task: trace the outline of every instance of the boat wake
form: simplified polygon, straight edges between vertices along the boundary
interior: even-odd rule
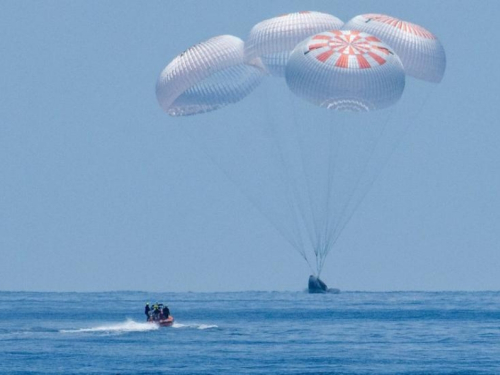
[[[160,328],[158,324],[144,323],[140,323],[129,319],[125,322],[114,324],[105,325],[94,327],[77,329],[67,330],[61,330],[58,332],[65,333],[84,333],[89,332],[116,333],[139,332],[152,331],[157,330]]]
[[[217,325],[201,324],[196,323],[188,324],[183,324],[174,322],[173,326],[171,327],[176,328],[192,328],[201,330],[217,328],[219,327]]]

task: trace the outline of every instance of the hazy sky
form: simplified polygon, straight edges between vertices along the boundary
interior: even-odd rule
[[[423,25],[438,36],[447,51],[447,69],[443,82],[435,88],[420,114],[418,124],[409,131],[328,257],[322,276],[330,286],[348,290],[469,290],[500,289],[500,135],[499,122],[500,78],[497,30],[500,1],[228,1],[2,1],[0,20],[0,290],[83,291],[106,290],[201,291],[264,290],[300,290],[306,287],[308,267],[274,228],[182,129],[178,121],[162,112],[155,99],[155,83],[159,73],[170,60],[191,45],[222,33],[245,38],[254,23],[280,14],[302,10],[315,10],[331,13],[345,21],[360,13],[384,13]],[[241,116],[250,115],[262,101],[259,90],[241,102],[215,115],[219,122],[238,111]]]

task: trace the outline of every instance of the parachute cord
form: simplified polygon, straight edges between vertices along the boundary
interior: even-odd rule
[[[337,161],[338,156],[345,130],[345,116],[335,116],[340,118],[340,124],[328,124],[330,133],[329,140],[329,144],[334,144],[334,132],[333,130],[336,126],[339,130],[337,137],[337,145],[332,159],[332,147],[329,148],[328,169],[327,189],[326,210],[324,229],[324,234],[323,253],[321,257],[323,263],[328,251],[328,243],[330,220],[332,218],[331,211],[331,200],[333,192],[333,184],[335,180]]]
[[[299,147],[299,154],[301,163],[302,171],[302,176],[305,181],[305,184],[307,193],[307,197],[309,201],[310,212],[311,216],[313,229],[315,234],[314,239],[311,233],[311,241],[313,248],[314,253],[316,258],[318,257],[319,241],[319,226],[316,215],[315,210],[315,206],[312,197],[312,190],[310,184],[310,180],[308,177],[306,170],[306,166],[304,152],[304,146],[300,136],[299,135],[299,125],[297,122],[297,114],[295,102],[295,98],[290,90],[289,95],[289,103],[291,103],[293,120],[296,131],[294,133],[297,143]]]
[[[334,164],[332,160],[332,147],[329,147],[328,152],[328,161],[327,176],[326,199],[326,214],[324,226],[324,231],[323,235],[325,240],[322,246],[326,245],[328,223],[330,215],[328,215],[329,211],[331,186],[332,182],[331,183],[333,171],[332,173],[332,164]],[[332,137],[333,130],[333,126],[329,126],[329,144],[333,144],[333,135]],[[335,153],[336,155],[337,150],[336,148]]]
[[[307,258],[308,257],[303,257],[305,260],[312,274],[314,274],[314,270],[309,261]]]
[[[334,222],[334,224],[329,230],[325,248],[325,254],[321,266],[322,267],[327,256],[333,247],[333,246],[336,241],[334,240],[335,236],[334,236],[339,226],[342,226],[342,218],[345,214],[346,209],[348,208],[351,201],[353,197],[358,190],[359,184],[369,163],[371,156],[374,152],[379,141],[385,129],[385,126],[395,111],[391,111],[385,120],[383,128],[378,135],[375,135],[376,139],[372,143],[362,168],[353,186],[346,202],[339,208],[338,213],[338,220]]]
[[[310,185],[310,180],[307,175],[306,170],[306,165],[304,153],[304,145],[299,134],[300,125],[297,120],[297,115],[295,97],[290,90],[288,94],[289,98],[288,102],[291,108],[293,123],[295,130],[292,132],[295,138],[295,141],[299,149],[300,167],[302,178],[305,184],[307,195],[306,195],[309,202],[309,206],[310,220],[307,220],[306,226],[312,225],[312,230],[310,227],[310,241],[316,257],[317,253],[319,234],[319,227],[314,209],[314,203],[312,199],[312,191]]]
[[[358,208],[361,204],[368,193],[384,169],[388,162],[399,146],[402,140],[406,135],[414,123],[416,123],[419,117],[422,110],[427,103],[434,92],[435,86],[429,91],[428,91],[423,100],[416,111],[417,115],[407,122],[404,128],[402,133],[396,140],[392,146],[390,151],[383,161],[382,164],[375,173],[373,177],[368,181],[367,185],[361,195],[360,199],[356,202],[354,207],[348,215],[342,224],[337,232],[332,237],[332,241],[331,246],[333,247],[336,242]]]
[[[300,203],[300,198],[297,193],[295,185],[292,181],[291,173],[290,173],[288,165],[286,162],[282,146],[279,141],[279,137],[276,133],[277,129],[277,121],[268,120],[268,124],[265,128],[266,130],[270,129],[275,131],[269,131],[271,140],[278,150],[278,157],[284,171],[284,176],[280,173],[281,178],[287,190],[286,200],[291,210],[293,216],[292,221],[303,251],[300,252],[301,256],[305,259],[309,266],[310,266],[302,239],[299,222],[297,215],[300,214],[305,223],[305,217],[306,215]],[[264,90],[265,99],[266,113],[272,113],[269,106],[270,101],[268,94],[268,90]],[[290,195],[290,193],[295,200],[295,205]],[[310,235],[307,226],[305,231]]]
[[[310,229],[307,224],[307,215],[303,206],[301,198],[297,188],[297,184],[294,179],[291,175],[290,169],[285,159],[285,154],[282,147],[281,143],[279,141],[279,136],[274,132],[271,133],[273,142],[276,146],[279,151],[279,156],[280,162],[285,172],[286,185],[287,185],[289,191],[291,191],[292,196],[295,201],[294,207],[296,208],[295,213],[298,210],[303,222],[305,226],[306,232],[310,242],[313,243],[312,234]],[[297,217],[295,217],[295,224],[297,232],[300,234],[299,223]],[[275,129],[275,124],[270,124],[269,128]],[[266,100],[267,106],[270,100]],[[268,107],[268,113],[270,112]]]
[[[302,247],[293,240],[293,236],[287,236],[285,231],[278,226],[260,207],[242,187],[238,184],[236,180],[229,175],[229,174],[215,159],[205,148],[188,130],[184,130],[184,126],[180,129],[185,132],[188,136],[192,140],[199,145],[201,150],[210,161],[219,168],[219,169],[225,176],[247,199],[260,213],[264,217],[268,220],[268,221],[283,238],[294,248],[298,251],[298,252],[306,261],[309,264],[305,253],[303,252]]]
[[[368,154],[363,164],[363,168],[357,178],[346,202],[341,208],[339,212],[340,212],[339,219],[329,234],[328,242],[329,246],[327,253],[330,251],[331,247],[335,241],[333,239],[336,233],[339,226],[342,226],[342,218],[344,215],[357,191],[358,191],[359,185],[364,175],[366,169],[370,162],[371,158],[375,151],[379,142],[386,130],[387,125],[391,119],[394,113],[394,109],[392,108],[389,114],[386,118],[382,126],[382,129],[376,137],[372,143]]]

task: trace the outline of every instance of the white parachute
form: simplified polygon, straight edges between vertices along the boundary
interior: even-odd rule
[[[274,76],[284,76],[289,56],[297,44],[308,37],[324,31],[340,29],[343,25],[343,21],[332,15],[318,12],[308,11],[299,12],[286,14],[263,21],[255,25],[252,29],[245,43],[245,49],[246,59],[249,61],[259,57],[270,73]]]
[[[356,17],[344,25],[336,16],[317,12],[299,12],[264,20],[253,27],[246,42],[228,35],[213,38],[188,49],[169,63],[158,78],[156,92],[162,110],[173,116],[184,116],[212,111],[241,100],[260,85],[254,110],[239,111],[235,108],[227,109],[228,116],[214,112],[201,117],[185,118],[183,126],[202,147],[208,156],[271,223],[319,276],[329,253],[410,124],[417,116],[428,96],[417,97],[418,85],[407,85],[407,75],[429,82],[438,82],[443,78],[446,62],[444,50],[435,36],[420,26],[379,15],[365,15]],[[270,74],[286,80],[264,79]]]
[[[238,102],[249,94],[260,82],[265,73],[257,58],[253,63],[246,64],[244,56],[244,41],[229,34],[215,37],[191,47],[179,55],[165,67],[157,81],[156,88],[157,99],[163,110],[173,116],[197,114],[214,110],[221,108],[228,104]]]

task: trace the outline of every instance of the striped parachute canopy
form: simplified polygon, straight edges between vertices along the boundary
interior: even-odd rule
[[[446,57],[443,47],[437,38],[423,27],[385,15],[377,14],[363,14],[355,17],[345,24],[343,29],[348,30],[358,30],[369,33],[379,38],[394,49],[400,58],[404,66],[406,74],[416,78],[431,82],[438,83],[442,80],[446,66]]]
[[[248,62],[259,56],[271,75],[281,77],[285,75],[285,68],[290,54],[297,44],[311,36],[324,31],[340,29],[344,25],[342,21],[333,15],[311,11],[302,11],[304,12],[291,13],[265,20],[254,26],[250,32],[245,44],[245,53]]]
[[[387,107],[397,102],[403,93],[405,82],[405,74],[401,61],[391,48],[382,42],[376,37],[363,32],[334,30],[318,34],[307,39],[298,45],[291,54],[286,70],[286,80],[289,87],[296,95],[319,106],[342,111],[369,111]]]
[[[210,39],[194,46],[179,55],[163,69],[157,81],[156,88],[157,99],[163,110],[172,116],[180,116],[198,114],[218,109],[228,104],[238,102],[255,89],[265,75],[265,71],[258,59],[249,65],[244,62],[244,42],[239,38],[228,35],[222,35]]]

